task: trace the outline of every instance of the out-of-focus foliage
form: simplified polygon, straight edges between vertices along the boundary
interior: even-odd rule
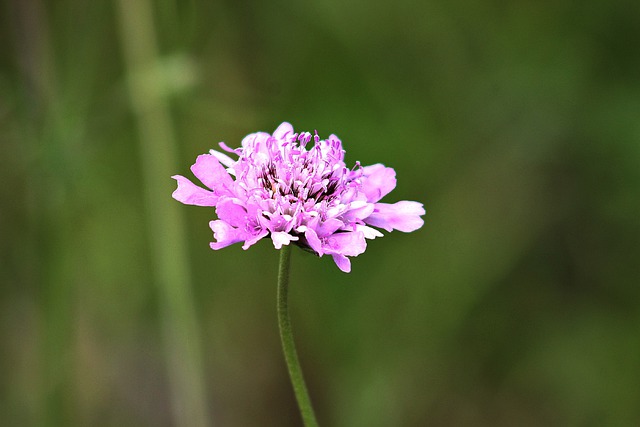
[[[164,340],[167,325],[153,252],[169,230],[153,229],[144,194],[152,186],[169,196],[174,187],[170,174],[185,174],[197,155],[223,141],[236,147],[244,135],[257,130],[272,131],[284,119],[299,129],[338,134],[346,147],[348,163],[384,163],[397,169],[398,187],[385,201],[408,199],[423,201],[427,210],[424,229],[408,235],[396,232],[370,242],[366,253],[353,260],[353,273],[343,275],[330,260],[294,251],[291,302],[299,350],[321,423],[327,426],[640,426],[640,12],[637,2],[624,0],[575,2],[529,1],[269,1],[129,1],[150,7],[158,46],[152,62],[131,72],[123,51],[139,40],[125,31],[118,2],[4,0],[0,12],[0,426],[174,426],[168,368],[182,361],[169,359]],[[190,289],[198,325],[207,411],[211,426],[300,426],[279,346],[275,313],[276,250],[266,241],[246,252],[239,247],[211,252],[208,209],[180,206],[187,228]],[[167,105],[178,152],[161,181],[145,183],[139,131],[146,109],[135,113],[128,92],[144,84],[157,96],[146,101]]]

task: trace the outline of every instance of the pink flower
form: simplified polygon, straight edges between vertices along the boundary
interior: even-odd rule
[[[349,272],[351,267],[349,258],[364,253],[367,240],[382,236],[381,232],[372,227],[409,232],[419,229],[423,224],[421,216],[425,214],[422,204],[414,201],[402,201],[392,204],[378,202],[396,187],[395,171],[381,164],[363,167],[358,164],[352,169],[346,168],[341,141],[334,134],[324,141],[308,132],[295,133],[291,125],[285,122],[280,125],[272,135],[260,132],[244,137],[241,148],[233,150],[220,142],[223,151],[238,156],[237,160],[222,152],[211,150],[209,154],[199,155],[190,170],[208,188],[202,188],[181,175],[172,176],[179,184],[172,197],[185,204],[214,207],[218,218],[210,222],[215,241],[209,245],[216,250],[242,241],[244,250],[265,237],[270,237],[276,249],[293,243],[320,256],[330,255],[342,271]]]

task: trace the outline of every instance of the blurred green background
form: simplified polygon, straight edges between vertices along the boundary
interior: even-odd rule
[[[211,252],[210,209],[184,206],[172,200],[173,174],[187,175],[195,157],[222,141],[235,148],[250,131],[272,131],[285,119],[298,129],[338,134],[347,149],[347,164],[383,162],[397,170],[398,186],[384,201],[419,200],[427,209],[424,228],[410,235],[396,232],[371,242],[365,254],[353,259],[353,273],[344,274],[326,257],[318,259],[297,249],[293,254],[291,305],[297,343],[319,420],[326,426],[640,426],[640,8],[635,0],[568,2],[542,1],[295,1],[2,0],[0,14],[0,426],[300,426],[300,421],[280,350],[275,309],[277,253],[267,240],[245,252],[238,246]]]

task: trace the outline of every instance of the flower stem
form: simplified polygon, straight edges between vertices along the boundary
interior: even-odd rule
[[[305,427],[317,427],[318,425],[307,390],[298,358],[292,331],[288,307],[288,291],[291,249],[290,245],[284,245],[280,251],[280,256],[278,278],[277,305],[278,320],[282,345],[286,363],[294,391],[303,421]]]

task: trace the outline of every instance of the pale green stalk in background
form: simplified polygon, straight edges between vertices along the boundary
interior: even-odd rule
[[[209,425],[206,404],[204,376],[202,367],[200,334],[191,293],[191,283],[183,221],[178,206],[167,194],[167,184],[176,156],[176,145],[168,107],[163,96],[163,88],[152,79],[146,78],[159,63],[157,49],[152,6],[149,0],[117,0],[117,7],[119,14],[121,43],[124,51],[131,103],[138,120],[140,145],[144,183],[144,195],[146,204],[148,228],[155,278],[158,284],[162,306],[163,327],[175,425],[182,427],[199,427]]]

